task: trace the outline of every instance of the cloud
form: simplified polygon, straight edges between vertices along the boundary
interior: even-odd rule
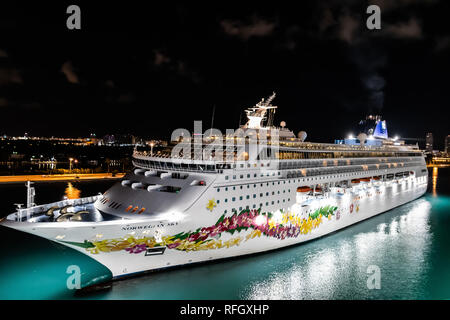
[[[339,22],[338,37],[342,40],[350,44],[352,44],[355,40],[356,36],[356,32],[358,29],[360,25],[360,21],[354,17],[347,13],[345,13],[338,18]]]
[[[407,6],[412,5],[427,5],[436,3],[439,0],[370,0],[370,4],[378,5],[382,11],[387,12],[385,11],[396,9]]]
[[[439,52],[444,50],[450,47],[450,36],[444,36],[440,37],[437,37],[435,40],[435,51]]]
[[[23,81],[19,71],[14,68],[8,67],[6,68],[0,68],[0,85],[16,84],[20,84],[24,82]]]
[[[322,16],[319,22],[319,30],[321,33],[325,31],[330,27],[335,24],[336,24],[336,22],[333,16],[333,14],[330,8],[326,7],[323,12]]]
[[[176,76],[188,78],[195,83],[201,83],[202,79],[197,71],[193,69],[190,64],[183,60],[178,59],[174,57],[172,57],[166,52],[163,53],[164,49],[160,49],[158,50],[154,50],[155,55],[153,60],[153,64],[158,68],[164,68],[167,74],[171,73],[176,75]]]
[[[261,18],[253,17],[251,23],[245,24],[240,21],[232,20],[222,20],[220,23],[222,28],[225,33],[231,36],[235,36],[240,38],[245,41],[252,37],[260,37],[267,36],[273,33],[274,29],[276,25],[274,22],[270,22]]]
[[[64,73],[66,77],[68,82],[76,84],[77,83],[79,83],[79,81],[78,77],[73,68],[72,62],[71,61],[67,61],[62,65],[61,72],[63,72]]]
[[[0,107],[7,107],[8,105],[8,100],[6,98],[0,97]]]
[[[380,76],[376,74],[374,74],[367,77],[363,78],[363,82],[367,88],[374,91],[378,91],[382,90],[385,85],[385,80]]]
[[[111,80],[107,80],[106,82],[105,80],[105,86],[109,88],[113,88],[115,87],[115,83]]]
[[[169,57],[162,53],[158,51],[155,51],[155,55],[154,64],[158,66],[159,66],[165,63],[168,63],[172,60]]]
[[[382,27],[384,34],[389,35],[395,38],[412,39],[419,39],[423,37],[422,29],[419,21],[415,18],[411,17],[408,22],[404,23],[400,23],[386,26],[387,27]]]
[[[130,92],[126,93],[120,94],[117,100],[118,103],[123,104],[128,104],[132,103],[136,100],[136,96],[133,93]]]

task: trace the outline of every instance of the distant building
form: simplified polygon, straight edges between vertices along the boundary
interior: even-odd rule
[[[433,134],[431,133],[427,133],[426,136],[426,147],[425,149],[427,153],[432,153],[433,151]]]
[[[103,144],[105,145],[126,146],[130,146],[135,144],[136,140],[134,136],[130,134],[116,134],[114,135],[107,135],[103,137]]]
[[[450,154],[450,135],[447,135],[445,139],[445,152],[446,154]]]

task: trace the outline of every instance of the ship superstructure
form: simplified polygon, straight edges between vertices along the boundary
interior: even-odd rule
[[[7,217],[2,224],[58,242],[85,253],[109,268],[115,277],[151,270],[230,257],[269,250],[299,243],[317,238],[363,220],[420,197],[426,190],[428,179],[423,152],[415,145],[407,145],[395,139],[388,138],[385,124],[378,118],[379,132],[376,143],[369,143],[363,135],[353,142],[343,140],[334,144],[305,142],[306,132],[300,132],[297,137],[282,121],[280,128],[272,125],[276,106],[271,105],[274,95],[246,110],[248,121],[231,135],[183,135],[167,148],[156,152],[136,149],[133,155],[134,170],[101,196],[23,209]]]

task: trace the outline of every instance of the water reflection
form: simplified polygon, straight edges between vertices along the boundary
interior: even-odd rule
[[[432,193],[433,197],[437,197],[436,186],[437,188],[438,171],[438,167],[433,167],[432,180]]]
[[[343,236],[339,234],[328,237],[316,242],[306,255],[298,257],[289,267],[276,271],[271,272],[266,278],[252,283],[245,297],[247,299],[357,299],[375,298],[385,296],[387,292],[396,292],[397,296],[389,295],[393,298],[416,298],[423,292],[419,281],[428,268],[427,255],[430,251],[431,239],[429,220],[431,205],[426,199],[421,199],[397,209],[402,213],[393,215],[388,218],[380,216],[371,221],[374,225],[369,232],[348,230],[352,235]],[[381,271],[381,290],[371,290],[367,289],[368,268],[372,265],[379,266]]]
[[[73,184],[69,182],[65,190],[65,197],[69,199],[76,199],[80,198],[81,194],[81,190],[80,190],[72,185]]]

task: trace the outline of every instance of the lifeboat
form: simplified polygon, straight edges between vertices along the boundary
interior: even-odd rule
[[[306,186],[302,186],[297,188],[297,192],[306,193],[312,190],[310,187]]]
[[[377,180],[375,181],[381,180],[381,177],[380,176],[377,176],[373,177],[373,180]]]
[[[359,184],[360,183],[360,179],[353,179],[352,178],[351,183],[355,184]]]
[[[365,178],[361,178],[360,181],[363,182],[370,182],[371,178],[369,177]]]
[[[315,192],[322,192],[322,188],[318,187],[316,187],[315,190]]]

